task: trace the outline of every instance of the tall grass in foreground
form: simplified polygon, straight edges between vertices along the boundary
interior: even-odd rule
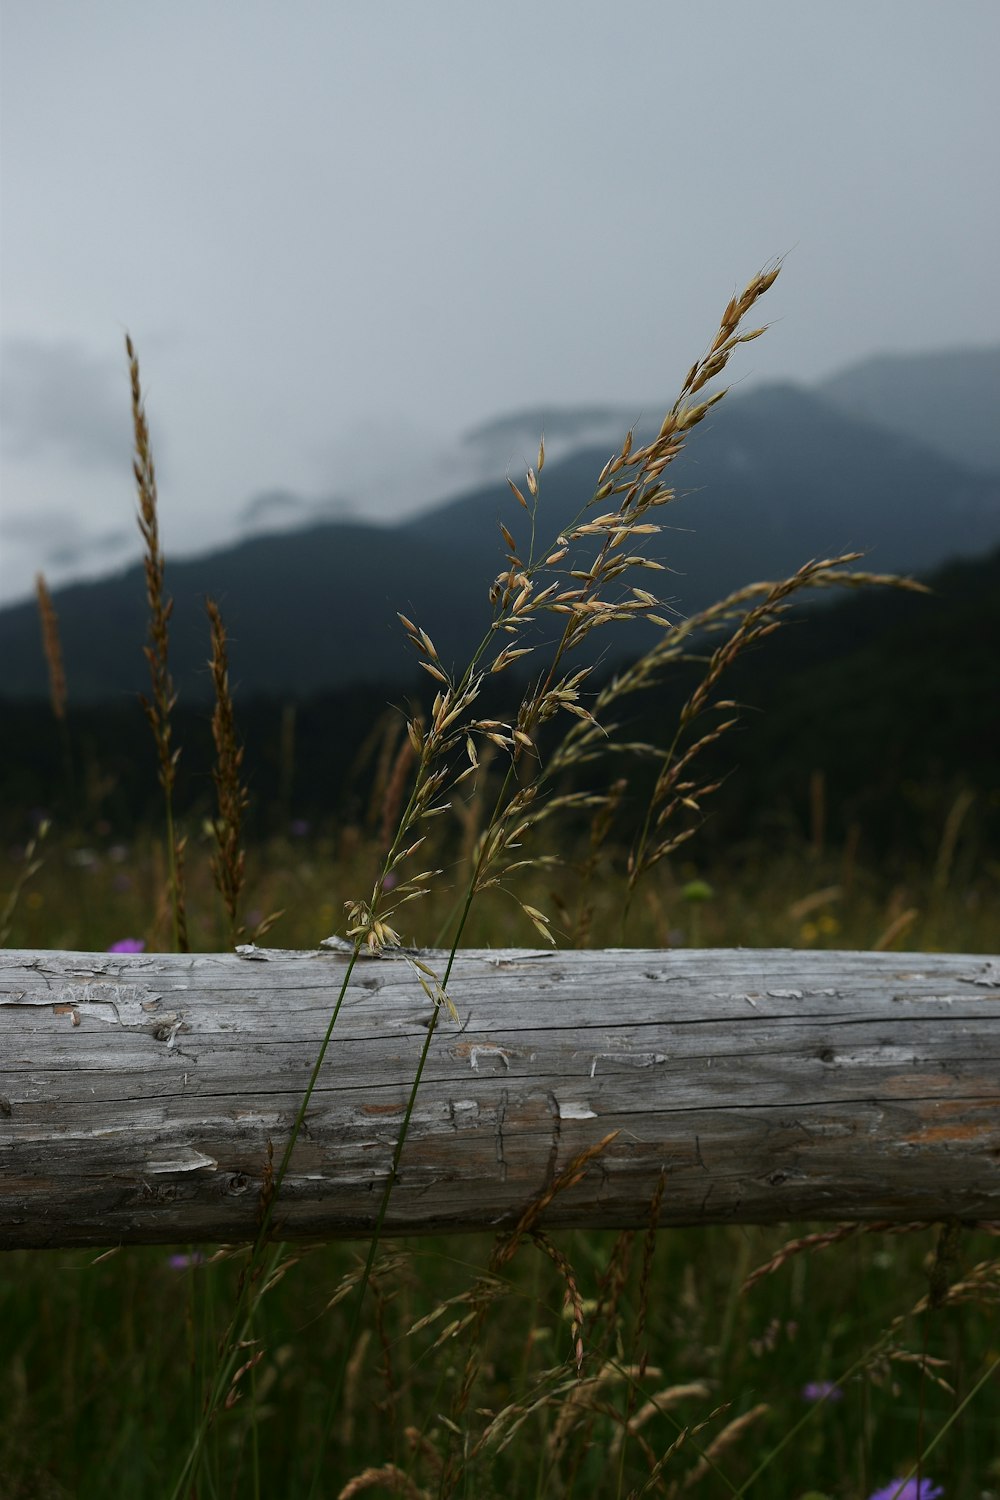
[[[143,648],[151,674],[152,697],[140,699],[156,744],[159,780],[163,791],[168,869],[168,891],[175,951],[189,951],[183,877],[185,842],[175,828],[173,794],[180,749],[172,745],[171,713],[177,699],[169,667],[169,623],[174,605],[165,589],[165,563],[159,540],[158,500],[155,468],[142,395],[138,360],[131,339],[126,337],[135,451],[133,470],[137,488],[139,507],[138,522],[145,549],[144,563],[149,614],[149,641]]]
[[[954,1500],[996,1495],[1000,1390],[995,1377],[965,1402],[996,1356],[997,1243],[981,1232],[964,1234],[945,1302],[929,1306],[936,1237],[926,1226],[908,1234],[854,1229],[845,1240],[793,1253],[743,1291],[744,1282],[807,1231],[746,1228],[660,1231],[643,1281],[647,1235],[571,1233],[547,1237],[571,1268],[574,1291],[545,1244],[528,1239],[510,1263],[490,1271],[496,1244],[486,1236],[410,1241],[387,1247],[376,1262],[364,1320],[331,1432],[318,1493],[336,1496],[366,1470],[402,1469],[414,1491],[437,1495],[454,1403],[474,1348],[477,1382],[460,1426],[466,1493],[478,1496],[624,1496],[642,1489],[685,1427],[691,1434],[668,1459],[646,1493],[730,1497],[781,1444],[748,1496],[800,1500],[808,1493],[860,1500],[906,1471],[924,1444],[943,1434],[924,1467]],[[182,1436],[197,1415],[200,1379],[215,1357],[242,1254],[137,1247],[99,1258],[93,1251],[5,1256],[0,1281],[4,1358],[0,1366],[0,1496],[11,1497],[164,1496]],[[365,1245],[297,1246],[298,1261],[261,1301],[246,1359],[261,1356],[211,1430],[197,1495],[253,1495],[251,1443],[257,1436],[259,1494],[299,1497],[309,1493],[328,1405],[329,1375],[349,1328],[341,1291],[359,1276]],[[717,1436],[766,1404],[701,1477],[689,1479]],[[473,1342],[459,1323],[489,1301]],[[578,1377],[572,1322],[581,1318],[584,1360]],[[366,1492],[378,1496],[409,1491],[375,1481]]]
[[[780,626],[790,600],[806,589],[898,581],[848,570],[854,555],[810,562],[789,579],[753,584],[688,621],[676,621],[652,587],[664,565],[647,553],[659,510],[675,498],[663,475],[722,392],[703,396],[738,347],[764,331],[741,326],[778,273],[771,269],[729,302],[708,353],[693,365],[653,441],[637,447],[630,431],[570,526],[544,541],[544,441],[523,488],[510,484],[520,523],[501,524],[506,560],[489,591],[490,618],[464,669],[450,672],[420,624],[400,618],[436,693],[428,713],[412,712],[398,744],[386,736],[374,878],[345,900],[348,962],[295,1124],[267,1183],[253,1246],[184,1263],[188,1302],[147,1358],[182,1386],[167,1426],[138,1401],[120,1470],[145,1493],[162,1482],[162,1461],[186,1447],[171,1493],[485,1495],[801,1494],[804,1484],[853,1499],[907,1471],[975,1427],[974,1409],[997,1362],[988,1329],[956,1345],[952,1317],[996,1303],[1000,1263],[986,1249],[965,1269],[953,1226],[939,1235],[922,1291],[918,1256],[886,1252],[908,1291],[892,1306],[886,1288],[847,1318],[855,1341],[849,1353],[836,1326],[850,1307],[836,1285],[832,1325],[804,1293],[806,1251],[858,1248],[866,1236],[853,1228],[781,1246],[752,1231],[657,1236],[655,1201],[644,1235],[548,1237],[543,1211],[607,1146],[602,1141],[560,1169],[512,1230],[495,1240],[482,1271],[471,1265],[422,1278],[424,1248],[385,1251],[379,1239],[434,1030],[449,1023],[451,963],[485,909],[488,934],[499,934],[501,905],[548,943],[569,891],[547,900],[545,886],[564,882],[562,817],[590,824],[580,857],[576,912],[562,925],[582,939],[641,932],[655,906],[654,878],[693,836],[719,780],[700,772],[704,754],[734,727],[738,709],[719,694],[731,663]],[[273,1213],[359,954],[393,950],[405,935],[442,953],[413,959],[414,977],[434,1003],[372,1233],[359,1253],[272,1244]],[[168,881],[176,944],[187,946],[179,840],[173,825],[167,596],[157,530],[155,480],[134,352],[129,344],[142,531],[147,547],[153,701],[145,706],[156,740],[167,821]],[[238,830],[245,805],[221,623],[212,616],[219,810],[213,825],[216,876],[231,938],[239,935],[245,869]],[[618,719],[626,699],[654,688],[680,660],[703,666],[667,745],[629,742]],[[641,619],[658,629],[658,644],[595,695],[584,651],[594,634]],[[601,878],[634,764],[647,797],[613,913],[599,911]],[[754,1331],[745,1309],[763,1283],[752,1278],[755,1244],[768,1271],[788,1264],[793,1300]],[[500,719],[481,707],[492,680],[519,664],[532,672],[516,712]],[[711,887],[692,879],[679,891],[691,938],[704,937]],[[785,905],[820,925],[837,899],[831,882]],[[976,1440],[971,1465],[955,1457],[953,1472],[988,1478],[989,1450]],[[138,1251],[123,1261],[160,1278],[163,1260]],[[439,833],[459,805],[459,850]],[[307,1300],[278,1314],[296,1278]],[[888,947],[903,910],[870,939]],[[527,1314],[523,1333],[499,1313],[513,1305]],[[837,1392],[852,1420],[834,1426]],[[790,1383],[793,1344],[804,1362]],[[441,891],[446,864],[454,891]]]

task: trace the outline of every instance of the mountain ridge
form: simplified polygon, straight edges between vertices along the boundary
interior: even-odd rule
[[[666,529],[654,549],[673,570],[674,607],[687,613],[758,577],[784,577],[812,556],[867,549],[865,566],[880,571],[927,571],[954,558],[980,555],[1000,543],[1000,476],[973,472],[928,445],[847,414],[807,388],[780,382],[733,395],[712,413],[673,468],[679,499],[659,515]],[[171,666],[182,694],[204,699],[210,695],[203,599],[208,592],[220,602],[232,640],[233,679],[244,692],[300,696],[363,681],[398,681],[414,670],[395,617],[401,609],[429,631],[445,661],[463,661],[490,622],[486,591],[504,561],[497,520],[523,532],[524,515],[502,481],[483,484],[392,526],[345,518],[297,530],[252,534],[229,547],[167,564],[167,586],[175,601]],[[146,669],[141,650],[146,631],[143,566],[139,564],[109,577],[56,590],[70,695],[83,702],[144,689]],[[34,604],[25,602],[0,610],[0,691],[9,696],[44,697],[47,683]],[[544,468],[539,512],[545,536],[555,536],[589,498],[609,448],[584,444]]]
[[[987,345],[976,348],[962,347],[906,354],[882,353],[844,367],[813,387],[821,396],[849,416],[865,417],[876,425],[925,443],[969,468],[985,472],[1000,473],[1000,346]]]

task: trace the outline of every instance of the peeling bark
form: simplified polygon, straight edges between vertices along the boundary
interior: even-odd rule
[[[667,1175],[661,1224],[822,1220],[1000,1220],[1000,960],[981,956],[802,952],[765,950],[550,952],[506,950],[460,953],[448,987],[461,1024],[440,1016],[385,1221],[393,1235],[508,1227],[578,1153],[615,1130],[619,1133],[577,1185],[557,1195],[543,1216],[544,1225],[602,1228],[644,1225],[661,1170]],[[281,1158],[348,962],[341,951],[244,950],[238,954],[148,955],[0,952],[0,1247],[243,1240],[251,1237],[270,1144]],[[373,1228],[430,1015],[427,1000],[404,958],[359,961],[275,1211],[281,1237],[365,1236]]]

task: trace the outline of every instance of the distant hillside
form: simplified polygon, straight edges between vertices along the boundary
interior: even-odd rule
[[[964,837],[996,850],[1000,841],[1000,552],[976,560],[952,565],[930,576],[931,596],[884,590],[863,591],[801,618],[769,640],[729,682],[734,696],[754,707],[744,718],[736,743],[725,747],[722,770],[735,766],[739,787],[730,806],[738,821],[743,800],[749,797],[774,825],[808,832],[809,778],[814,769],[825,774],[828,806],[841,834],[853,822],[864,835],[871,853],[880,858],[887,848],[918,847],[924,857],[935,858],[946,817],[961,787],[978,792]]]
[[[1000,550],[933,575],[931,596],[882,590],[850,595],[824,609],[807,611],[743,659],[721,689],[744,705],[739,727],[708,752],[702,770],[726,782],[708,806],[709,820],[692,849],[694,859],[715,847],[736,859],[742,840],[799,841],[810,833],[810,782],[816,772],[824,777],[828,837],[836,842],[854,827],[864,858],[882,864],[889,853],[934,859],[946,820],[960,790],[976,793],[961,839],[968,854],[1000,848]],[[316,830],[366,814],[373,766],[372,729],[408,692],[399,685],[342,688],[304,700],[290,720],[286,699],[245,697],[237,708],[256,829],[287,831],[291,817],[308,819]],[[119,839],[138,825],[154,826],[160,813],[154,746],[136,698],[122,696],[115,702],[71,708],[69,732],[89,825],[103,819]],[[25,838],[32,809],[50,811],[62,825],[71,817],[63,749],[47,702],[1,702],[6,754],[0,760],[0,834]],[[182,746],[177,807],[197,824],[212,806],[209,705],[182,699],[175,718],[176,743]],[[623,705],[626,738],[669,740],[681,705],[703,669],[688,666],[648,696]],[[616,774],[628,774],[631,786],[622,812],[626,828],[642,812],[644,772],[636,763],[616,760]],[[581,786],[603,783],[607,767],[586,767]],[[517,685],[506,677],[493,680],[495,691],[511,693]],[[511,712],[514,700],[491,704],[490,712]],[[416,686],[426,702],[431,684]]]
[[[979,475],[917,443],[847,416],[794,385],[768,386],[730,399],[693,436],[690,449],[672,471],[680,499],[660,516],[667,529],[651,550],[676,571],[669,581],[677,609],[688,612],[757,577],[780,577],[813,556],[868,549],[867,567],[924,572],[954,558],[981,554],[1000,543],[1000,477]],[[300,698],[353,683],[401,682],[416,676],[394,613],[400,608],[429,630],[445,660],[463,661],[490,621],[486,592],[502,561],[497,519],[523,531],[524,516],[500,480],[392,528],[338,520],[303,531],[254,538],[212,555],[168,564],[168,586],[175,599],[171,665],[184,698],[208,698],[206,593],[220,601],[232,639],[233,678],[240,693]],[[136,693],[146,687],[144,584],[140,567],[113,577],[56,593],[70,699],[80,703]],[[48,690],[34,605],[23,604],[0,611],[0,691],[9,697],[43,697]],[[580,450],[544,468],[540,522],[544,536],[555,536],[589,496],[609,449]]]
[[[818,394],[852,417],[862,418],[931,447],[969,468],[1000,473],[1000,347],[898,355],[881,355],[845,369],[815,388]]]
[[[961,347],[948,350],[876,356],[854,363],[808,389],[811,394],[841,412],[932,450],[967,469],[1000,474],[1000,347]],[[530,462],[541,431],[554,457],[561,457],[574,447],[615,447],[631,422],[658,419],[654,404],[636,401],[630,405],[539,405],[504,414],[463,434],[462,445],[475,451],[483,473],[498,472]]]

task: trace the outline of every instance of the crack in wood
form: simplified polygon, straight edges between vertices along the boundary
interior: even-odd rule
[[[505,1153],[504,1136],[504,1128],[509,1098],[507,1090],[502,1090],[497,1105],[495,1124],[495,1141],[496,1159],[499,1165],[501,1182],[506,1182],[508,1169]]]
[[[556,1095],[551,1090],[546,1093],[546,1104],[551,1122],[551,1135],[545,1177],[546,1188],[554,1179],[556,1175],[562,1134],[561,1113]]]

